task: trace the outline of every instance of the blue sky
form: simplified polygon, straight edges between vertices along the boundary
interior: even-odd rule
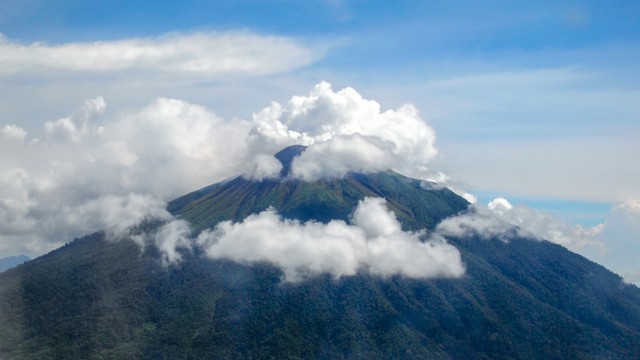
[[[607,221],[617,206],[640,199],[640,144],[640,24],[640,4],[636,1],[603,2],[599,1],[340,1],[88,1],[0,0],[0,44],[6,44],[0,51],[0,93],[0,124],[13,124],[33,137],[43,136],[43,123],[66,117],[87,100],[102,96],[108,104],[105,117],[109,119],[143,108],[161,96],[204,106],[225,119],[247,119],[274,100],[284,104],[291,96],[305,94],[319,81],[328,81],[336,89],[351,86],[365,98],[379,102],[383,109],[395,109],[407,102],[415,105],[423,119],[435,129],[439,156],[430,166],[447,174],[453,184],[477,195],[484,204],[496,196],[505,196],[513,203],[547,211],[572,224],[590,227]],[[104,55],[90,44],[107,43],[120,50],[123,42],[145,41],[168,52],[174,42],[181,42],[186,50],[197,41],[198,33],[209,39],[221,34],[242,35],[233,41],[263,57],[266,65],[223,70],[208,68],[206,73],[184,69],[187,63],[163,64],[180,56],[173,54],[165,60],[146,58],[131,62],[114,54]],[[63,46],[69,59],[84,51],[99,53],[94,62],[68,65],[46,58]],[[275,38],[271,51],[260,44],[268,37]]]

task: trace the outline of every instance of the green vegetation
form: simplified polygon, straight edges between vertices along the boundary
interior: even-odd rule
[[[389,171],[369,175],[354,173],[347,174],[343,179],[324,180],[313,182],[306,182],[290,180],[267,180],[259,182],[245,179],[241,177],[196,191],[169,203],[169,211],[189,221],[197,231],[215,226],[218,222],[225,220],[240,221],[253,213],[257,213],[272,207],[285,217],[298,219],[304,221],[312,219],[325,222],[335,219],[348,220],[359,201],[367,197],[383,197],[387,199],[388,205],[396,214],[406,228],[415,230],[425,228],[431,229],[444,218],[462,211],[468,206],[467,202],[446,188],[426,191],[420,181],[408,178],[393,172]]]

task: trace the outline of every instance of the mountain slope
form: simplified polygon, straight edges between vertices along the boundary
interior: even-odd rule
[[[459,249],[468,271],[459,279],[412,280],[396,276],[384,278],[361,274],[336,280],[325,274],[295,284],[281,283],[281,270],[269,264],[247,266],[227,261],[210,261],[197,252],[184,254],[184,261],[177,266],[163,267],[153,246],[141,252],[132,241],[108,242],[100,232],[78,240],[22,266],[0,274],[0,358],[138,358],[161,359],[252,358],[386,359],[390,358],[477,359],[551,359],[564,358],[581,359],[640,358],[640,288],[623,284],[619,276],[556,244],[531,239],[513,238],[509,241],[468,238],[448,239]],[[221,220],[236,220],[273,206],[286,217],[326,221],[332,218],[347,219],[360,198],[367,196],[383,196],[407,229],[432,228],[441,219],[464,210],[469,204],[448,190],[431,188],[392,172],[373,174],[349,174],[343,179],[303,183],[287,177],[286,162],[300,152],[293,151],[284,160],[283,179],[259,181],[237,178],[199,190],[169,203],[171,212],[192,222],[197,229],[209,227]]]
[[[348,220],[359,201],[366,197],[385,197],[388,205],[408,228],[417,229],[426,227],[431,229],[444,218],[464,210],[469,205],[466,201],[445,188],[428,191],[424,191],[422,182],[407,178],[392,171],[367,175],[356,173],[347,174],[344,178],[309,182],[289,180],[273,180],[253,181],[240,177],[208,187],[170,202],[168,208],[174,214],[189,221],[197,231],[211,227],[223,220],[239,221],[251,214],[261,212],[272,206],[284,217],[298,219],[304,221],[312,219],[324,222],[334,219]]]
[[[211,227],[223,220],[240,221],[253,213],[257,213],[273,206],[284,218],[293,218],[305,221],[312,219],[324,222],[334,219],[348,220],[359,201],[366,197],[384,197],[389,207],[393,210],[404,225],[411,229],[432,228],[443,219],[466,209],[469,203],[446,188],[433,188],[425,190],[430,187],[429,183],[405,177],[392,171],[371,174],[351,173],[340,179],[331,179],[309,182],[295,180],[288,177],[293,159],[305,149],[301,146],[291,146],[275,154],[283,165],[281,178],[256,181],[240,177],[209,186],[179,198],[169,203],[168,208],[170,212],[189,221],[197,231]]]

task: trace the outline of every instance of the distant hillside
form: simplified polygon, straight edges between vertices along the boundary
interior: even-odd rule
[[[16,266],[24,263],[32,259],[24,255],[20,255],[18,256],[12,256],[0,259],[0,272],[2,272],[8,269],[12,268]]]

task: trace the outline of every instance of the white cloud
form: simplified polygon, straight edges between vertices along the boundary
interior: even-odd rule
[[[107,105],[102,97],[89,100],[71,115],[44,123],[44,136],[40,138],[29,137],[26,131],[14,126],[3,126],[0,138],[0,152],[12,155],[0,157],[0,251],[10,254],[25,253],[36,256],[74,238],[100,229],[120,233],[147,215],[166,220],[168,215],[164,209],[164,201],[225,178],[244,172],[255,154],[249,154],[247,145],[250,123],[241,121],[230,123],[220,118],[206,108],[174,99],[160,99],[139,111],[118,114],[115,118],[106,116]],[[146,215],[133,216],[133,209]]]
[[[248,179],[254,179],[260,181],[266,178],[276,178],[279,176],[282,169],[282,165],[278,159],[271,155],[261,154],[257,154],[251,162],[251,166],[245,175]]]
[[[15,125],[4,125],[0,130],[1,132],[5,137],[19,141],[23,141],[26,137],[27,136],[27,132],[23,129]]]
[[[250,124],[244,121],[225,121],[206,108],[179,100],[161,98],[140,111],[128,114],[109,124],[104,125],[103,136],[104,152],[109,158],[104,157],[99,161],[112,164],[122,187],[136,189],[143,189],[167,200],[208,184],[248,171],[247,167],[255,155],[249,152],[248,136]]]
[[[0,241],[3,251],[9,254],[25,253],[35,256],[75,237],[99,230],[120,234],[148,217],[169,222],[170,216],[162,211],[163,202],[204,186],[241,173],[254,180],[277,176],[282,166],[272,155],[284,146],[299,143],[311,145],[294,163],[294,174],[305,179],[313,179],[322,176],[341,176],[351,170],[368,171],[383,170],[391,167],[406,173],[426,173],[423,165],[436,155],[433,132],[411,106],[382,112],[376,102],[364,99],[354,90],[349,88],[334,92],[328,83],[321,83],[307,96],[293,97],[285,107],[273,104],[254,116],[252,121],[224,120],[205,107],[174,99],[160,98],[140,110],[113,113],[103,97],[92,98],[69,116],[45,122],[43,137],[35,138],[16,126],[5,126],[0,141],[0,150],[13,156],[0,158],[0,214]],[[168,253],[166,262],[175,262],[179,257]]]
[[[623,276],[626,281],[640,286],[640,266],[638,260],[640,257],[640,202],[636,199],[631,199],[615,205],[607,217],[606,224],[601,232],[597,236],[598,240],[605,244],[606,248],[606,252],[602,254],[597,254],[592,258],[601,264]]]
[[[308,64],[320,56],[320,52],[301,45],[286,37],[256,35],[246,32],[171,34],[154,38],[137,38],[109,41],[81,42],[52,45],[38,42],[26,45],[13,42],[0,34],[0,76],[20,74],[67,72],[110,73],[114,72],[141,73],[180,74],[211,78],[229,75],[246,76],[272,74],[297,68]]]
[[[628,216],[636,216],[640,215],[640,200],[632,199],[620,203],[615,206],[614,211],[622,213]]]
[[[512,236],[517,234],[518,230],[515,224],[510,223],[508,220],[501,217],[497,214],[481,206],[472,206],[469,210],[462,214],[444,219],[436,226],[436,232],[446,237],[454,237],[463,238],[477,236],[484,239],[497,238],[507,241]]]
[[[324,224],[311,221],[305,223],[283,219],[272,209],[250,216],[240,223],[222,222],[215,229],[201,233],[196,241],[205,249],[207,256],[216,259],[224,258],[243,263],[270,262],[281,268],[286,281],[298,281],[309,275],[328,273],[337,278],[352,275],[362,270],[381,276],[400,275],[415,278],[442,277],[459,277],[465,272],[457,249],[439,237],[426,242],[421,241],[422,233],[403,232],[394,214],[387,208],[384,200],[379,198],[367,198],[359,203],[352,220],[352,225],[336,220]]]
[[[496,238],[508,241],[511,236],[530,237],[547,240],[562,245],[575,252],[603,265],[622,276],[626,282],[633,283],[640,286],[640,267],[637,262],[640,257],[640,202],[636,200],[628,200],[617,205],[609,212],[604,222],[590,228],[585,228],[579,225],[570,225],[550,214],[520,205],[515,206],[503,198],[496,198],[485,207],[478,205],[473,207],[466,213],[443,220],[436,228],[436,233],[443,236],[459,237],[476,236],[487,239]]]
[[[573,251],[580,252],[587,247],[595,248],[600,252],[604,251],[605,245],[596,238],[603,230],[605,225],[601,224],[592,228],[586,229],[579,225],[571,226],[550,214],[523,206],[514,206],[504,198],[496,198],[489,203],[487,207],[475,206],[463,214],[443,220],[437,227],[437,232],[445,236],[463,237],[473,235],[483,238],[499,238],[507,241],[513,235],[525,237],[532,237],[547,240],[564,246]]]
[[[432,128],[420,118],[416,109],[411,105],[405,105],[396,110],[381,111],[380,105],[375,101],[365,99],[351,87],[334,92],[329,83],[323,82],[315,86],[308,96],[294,96],[285,106],[275,103],[254,115],[255,126],[252,134],[264,143],[276,144],[280,147],[293,144],[309,145],[306,151],[294,160],[292,171],[294,177],[310,180],[326,177],[340,177],[350,171],[374,171],[392,168],[408,176],[421,177],[427,171],[426,164],[438,154],[435,145],[435,134]]]
[[[106,103],[103,97],[98,97],[86,101],[83,107],[79,108],[75,113],[70,116],[53,121],[47,121],[44,126],[45,128],[46,140],[54,142],[79,142],[94,134],[99,135],[101,129],[93,127],[92,120],[103,114],[106,110]]]
[[[162,225],[153,235],[153,242],[161,252],[163,263],[166,265],[175,264],[182,260],[182,256],[178,249],[189,250],[192,248],[191,229],[188,223],[183,220],[173,220]]]
[[[147,194],[131,193],[123,196],[105,195],[86,201],[78,206],[61,209],[68,226],[72,226],[77,229],[81,229],[85,232],[100,230],[106,231],[109,237],[116,238],[129,235],[131,229],[145,221],[154,220],[167,221],[173,219],[172,215],[166,210],[166,202]]]

